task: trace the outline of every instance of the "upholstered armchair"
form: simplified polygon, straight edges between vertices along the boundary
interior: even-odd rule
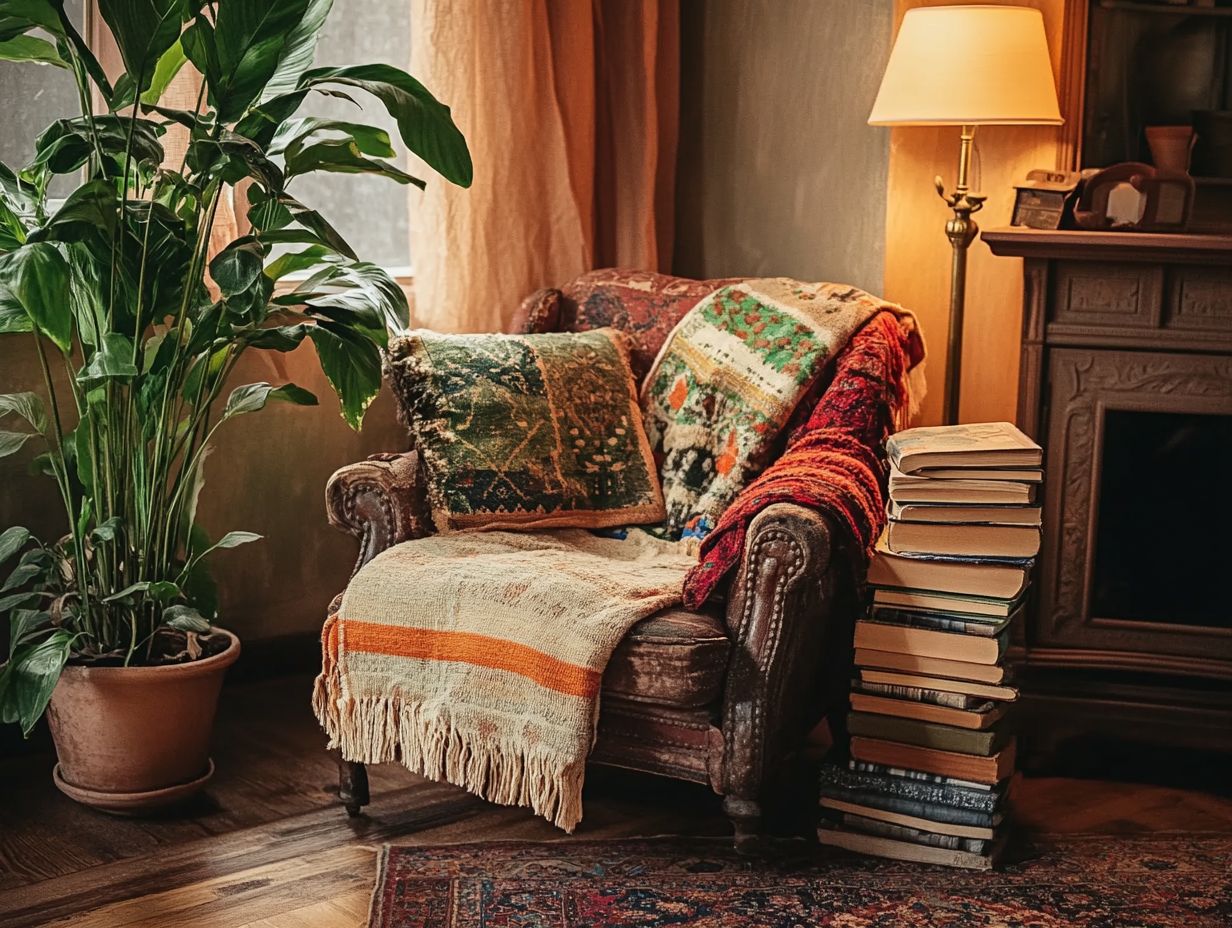
[[[770,505],[752,522],[741,563],[723,590],[696,613],[682,608],[668,609],[635,625],[616,650],[602,681],[598,735],[590,761],[706,784],[721,795],[739,846],[761,833],[764,803],[812,727],[832,710],[835,723],[841,721],[847,692],[853,616],[850,576],[838,530],[827,517],[795,504]],[[558,289],[541,290],[522,303],[513,331],[580,331],[607,325],[620,328],[631,336],[634,376],[644,377],[662,343],[679,318],[720,282],[700,282],[640,272],[596,271]],[[380,454],[335,472],[326,489],[330,524],[356,537],[360,546],[357,569],[388,547],[433,533],[417,452]],[[363,764],[340,762],[340,798],[353,816],[370,800]]]

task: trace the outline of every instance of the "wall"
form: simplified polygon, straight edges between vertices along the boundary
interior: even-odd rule
[[[882,290],[888,131],[865,124],[888,55],[894,0],[684,0],[682,7],[682,83],[675,271],[686,276],[775,275],[848,282],[875,292]]]
[[[943,229],[950,212],[937,195],[931,180],[938,174],[951,189],[957,169],[958,135],[957,127],[912,127],[891,129],[888,183],[886,194],[885,296],[914,310],[920,318],[928,349],[927,373],[929,389],[919,420],[924,423],[940,422],[945,371],[951,249]],[[971,247],[966,305],[960,416],[963,421],[1015,420],[1021,319],[1022,275],[1020,259],[996,258],[979,239]],[[985,208],[975,216],[982,229],[1008,225],[1013,203],[1012,183],[1034,168],[1055,168],[1064,131],[1053,127],[1006,127],[981,127],[977,132],[974,189],[990,196]],[[1055,75],[1060,71],[1066,0],[1013,0],[1018,4],[1038,7],[1044,15]],[[952,4],[961,0],[895,0],[896,23],[910,7]]]

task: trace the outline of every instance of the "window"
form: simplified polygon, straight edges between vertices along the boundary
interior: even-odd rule
[[[295,178],[290,192],[328,218],[362,258],[404,274],[409,271],[410,259],[408,222],[410,189],[381,176],[320,174]],[[75,86],[68,72],[48,66],[0,61],[0,97],[4,102],[3,130],[0,134],[0,160],[16,170],[32,160],[36,136],[54,119],[79,115]],[[408,69],[410,54],[410,4],[371,0],[336,0],[319,41],[316,56],[316,66],[336,66],[359,62],[382,62]],[[403,164],[408,156],[393,122],[377,99],[356,90],[355,99],[365,108],[361,111],[346,100],[311,93],[299,113],[362,122],[386,128]],[[78,184],[74,177],[59,177],[53,184],[52,195],[64,196]],[[82,30],[84,0],[65,0],[74,23]]]
[[[406,269],[411,262],[408,225],[410,189],[384,177],[364,175],[341,175],[320,173],[293,179],[289,192],[327,217],[362,258],[391,269]],[[337,66],[359,62],[383,62],[408,70],[410,59],[410,3],[391,3],[386,0],[336,0],[318,44],[314,66]],[[362,112],[346,100],[311,94],[299,114],[362,122],[386,128],[404,166],[408,155],[396,132],[396,125],[377,100],[358,90],[354,99],[363,106]]]

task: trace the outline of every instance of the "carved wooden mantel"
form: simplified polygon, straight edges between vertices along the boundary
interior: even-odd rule
[[[1091,731],[1177,745],[1232,749],[1232,627],[1134,619],[1099,614],[1092,601],[1099,480],[1103,463],[1105,415],[1111,410],[1232,415],[1232,236],[1180,235],[1010,229],[987,230],[982,237],[995,255],[1024,258],[1024,302],[1018,424],[1045,446],[1044,535],[1031,610],[1012,655],[1023,664],[1026,732],[1040,742]],[[1193,479],[1214,481],[1223,461]],[[1143,538],[1145,546],[1169,541]]]

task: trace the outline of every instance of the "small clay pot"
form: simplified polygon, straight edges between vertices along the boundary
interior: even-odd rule
[[[197,661],[160,666],[138,667],[100,667],[66,666],[49,702],[48,719],[59,761],[54,773],[57,788],[79,802],[109,812],[136,814],[170,805],[198,792],[213,772],[209,746],[221,685],[226,671],[241,653],[237,636],[216,626],[212,631],[230,639],[226,650]]]

